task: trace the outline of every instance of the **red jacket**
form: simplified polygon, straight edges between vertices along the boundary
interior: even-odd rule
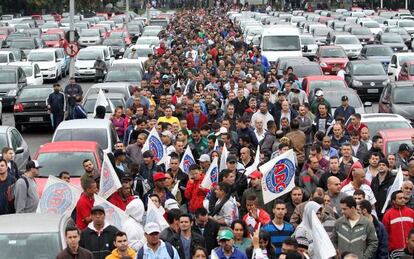
[[[194,128],[198,128],[200,129],[203,125],[208,123],[208,119],[206,115],[203,114],[203,112],[201,112],[199,117],[199,121],[197,125],[195,125],[194,117],[194,113],[192,112],[190,113],[188,113],[186,117],[187,123],[187,128],[191,130]]]
[[[203,180],[204,176],[205,175],[202,175],[199,180],[191,182],[189,181],[188,180],[184,195],[189,201],[189,209],[188,207],[189,212],[194,213],[197,209],[202,207],[204,199],[209,190],[205,189],[199,187]]]
[[[402,249],[408,246],[407,245],[406,241],[410,231],[414,226],[414,210],[408,207],[404,206],[399,209],[393,207],[386,211],[383,217],[383,223],[386,230],[388,234],[389,240],[389,244],[388,248],[390,252],[397,249]]]
[[[92,208],[94,203],[94,199],[93,198],[91,199],[83,193],[82,193],[77,203],[76,208],[76,225],[81,231],[85,229],[88,226],[89,222],[85,222],[86,218],[90,217],[91,211]]]
[[[126,210],[126,207],[129,203],[131,201],[134,199],[134,196],[130,195],[130,196],[125,199],[127,200],[125,200],[120,196],[119,191],[117,191],[108,198],[108,201],[111,203],[124,211]]]
[[[259,218],[255,219],[256,223],[254,228],[255,232],[258,228],[260,223],[262,227],[271,221],[270,215],[264,210],[259,208],[258,211],[258,217]],[[248,225],[250,225],[248,221],[247,223],[248,216],[249,218],[249,213],[248,213],[243,217],[243,221]]]

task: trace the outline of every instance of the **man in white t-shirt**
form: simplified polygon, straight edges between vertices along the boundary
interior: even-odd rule
[[[372,190],[369,185],[368,186],[365,182],[365,174],[364,169],[356,168],[355,168],[352,173],[353,180],[342,188],[341,191],[345,193],[350,196],[352,196],[357,188],[363,191],[364,191],[366,200],[368,200],[373,206],[376,202],[376,199]]]

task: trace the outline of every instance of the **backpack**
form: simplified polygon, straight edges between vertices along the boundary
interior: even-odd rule
[[[15,200],[14,192],[15,186],[18,180],[8,187],[5,194],[7,202],[8,202],[9,212],[12,213],[16,213],[14,204]],[[23,176],[19,179],[23,179],[26,185],[27,190],[27,194],[28,196],[29,188],[29,183],[27,178]]]
[[[164,242],[166,246],[167,251],[171,259],[174,259],[174,251],[172,245],[168,242]],[[143,247],[138,251],[137,258],[138,259],[143,259],[144,257],[144,247]]]

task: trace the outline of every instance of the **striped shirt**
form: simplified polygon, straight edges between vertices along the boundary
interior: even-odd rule
[[[284,240],[290,237],[291,237],[294,232],[294,228],[292,224],[289,223],[284,221],[282,230],[281,228],[280,230],[272,221],[265,225],[262,229],[266,231],[270,234],[272,243],[275,247],[275,250],[277,257],[281,254],[281,250],[282,244]]]

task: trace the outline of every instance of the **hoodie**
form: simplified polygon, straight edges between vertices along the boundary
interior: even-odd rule
[[[113,241],[118,230],[117,228],[105,222],[105,225],[99,233],[95,228],[93,222],[91,222],[86,229],[82,231],[81,236],[80,242],[80,246],[87,249],[92,252],[95,259],[103,259],[110,254],[114,247]]]
[[[144,212],[145,212],[143,203],[138,197],[129,203],[126,207],[125,213],[129,215],[129,218],[124,222],[122,226],[122,230],[127,234],[129,246],[134,250],[137,251],[147,242],[144,235],[143,222],[142,223]]]
[[[120,255],[118,251],[118,249],[114,249],[111,254],[106,257],[105,259],[120,259],[124,257]],[[132,249],[129,247],[127,249],[127,254],[132,258],[136,258],[136,252]]]
[[[309,244],[308,250],[311,257],[312,255],[313,257],[313,246],[312,225],[312,212],[317,212],[321,207],[321,205],[313,201],[310,201],[306,203],[304,210],[303,219],[296,229],[293,235],[295,239],[302,238],[307,240]]]

